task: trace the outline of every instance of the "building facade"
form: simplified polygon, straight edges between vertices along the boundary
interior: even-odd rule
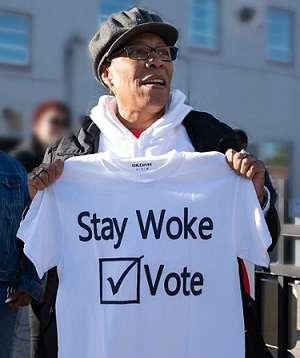
[[[266,160],[274,178],[290,178],[290,217],[300,217],[300,161],[298,157],[300,150],[299,134],[300,130],[300,28],[299,24],[300,2],[295,0],[199,0],[152,0],[151,4],[145,0],[68,0],[62,1],[29,0],[25,2],[14,0],[1,0],[0,12],[0,138],[25,137],[30,129],[30,117],[34,107],[44,99],[57,98],[66,101],[72,108],[74,121],[87,114],[96,103],[100,95],[106,93],[103,87],[93,79],[87,45],[102,20],[111,13],[137,5],[156,12],[179,29],[180,35],[178,43],[179,55],[175,65],[173,88],[179,88],[186,94],[188,103],[198,110],[209,112],[230,125],[245,130],[249,136],[253,152]]]

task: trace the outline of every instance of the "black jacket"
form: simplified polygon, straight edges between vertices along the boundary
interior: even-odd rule
[[[44,156],[45,150],[42,149],[40,144],[36,137],[33,134],[29,139],[23,142],[13,151],[10,154],[20,161],[27,171],[28,173],[32,172],[35,168],[42,164]]]
[[[225,124],[220,122],[210,114],[202,112],[191,111],[185,118],[183,122],[192,143],[196,150],[200,152],[211,151],[219,151],[225,153],[227,149],[232,148],[239,150],[241,149],[241,143],[239,139],[231,128]],[[100,131],[96,124],[92,121],[90,117],[86,117],[81,127],[73,134],[69,136],[55,140],[45,153],[44,162],[49,163],[57,159],[61,159],[65,160],[73,156],[80,155],[89,154],[98,152]]]

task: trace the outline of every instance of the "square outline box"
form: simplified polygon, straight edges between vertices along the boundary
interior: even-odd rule
[[[100,303],[103,304],[139,304],[140,302],[140,287],[141,265],[141,259],[145,256],[140,256],[142,257],[135,257],[113,258],[105,258],[99,259],[99,264],[100,286]],[[115,262],[117,261],[121,262],[126,261],[136,261],[137,263],[136,292],[136,299],[132,300],[107,300],[103,299],[103,267],[102,263],[105,262]]]

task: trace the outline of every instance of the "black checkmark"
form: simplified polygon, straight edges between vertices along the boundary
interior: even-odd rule
[[[112,278],[112,277],[107,278],[107,279],[109,282],[110,283],[113,295],[117,294],[122,283],[129,272],[133,267],[143,256],[142,257],[131,263],[128,267],[123,273],[120,277],[116,284],[114,282]]]

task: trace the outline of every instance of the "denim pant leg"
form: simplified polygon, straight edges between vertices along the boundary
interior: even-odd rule
[[[14,341],[19,321],[19,316],[20,310],[18,309],[15,310],[10,308],[5,302],[7,293],[7,287],[15,287],[15,282],[6,282],[0,281],[0,348],[0,358],[10,358],[12,357]]]
[[[38,358],[39,356],[39,349],[41,337],[41,332],[40,321],[35,312],[32,305],[30,305],[29,308],[29,316],[30,336],[30,358]],[[37,305],[35,306],[39,306],[41,305]]]

